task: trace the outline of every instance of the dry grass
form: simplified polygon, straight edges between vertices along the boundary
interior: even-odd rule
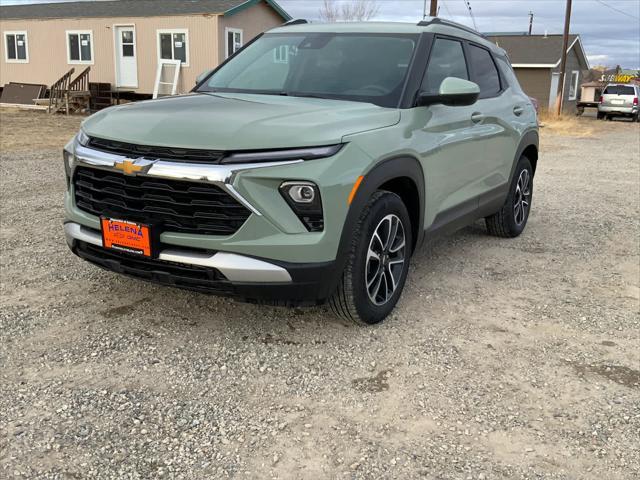
[[[546,131],[561,135],[582,138],[593,136],[594,131],[592,125],[575,115],[567,114],[563,114],[559,116],[544,109],[539,116],[539,122],[543,132]]]
[[[52,115],[45,112],[32,110],[24,110],[2,107],[0,111],[0,150],[4,153],[16,151],[62,148],[77,132],[81,121],[87,117],[75,115],[68,116],[57,114]]]

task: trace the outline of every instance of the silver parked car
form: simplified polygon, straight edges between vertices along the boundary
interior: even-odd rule
[[[598,119],[610,119],[615,116],[631,117],[633,121],[639,121],[639,109],[638,100],[640,96],[640,85],[632,84],[608,84],[601,95],[598,107]]]

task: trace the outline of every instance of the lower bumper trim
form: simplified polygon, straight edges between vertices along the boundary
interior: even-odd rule
[[[292,283],[292,278],[288,271],[283,267],[261,260],[232,253],[218,252],[211,254],[195,250],[175,248],[166,248],[159,253],[158,260],[175,263],[204,267],[219,270],[230,282],[247,283]],[[74,222],[68,222],[64,226],[67,243],[71,246],[78,240],[95,246],[102,247],[102,239],[99,232]]]

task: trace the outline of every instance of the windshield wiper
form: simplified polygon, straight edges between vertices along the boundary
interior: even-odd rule
[[[331,98],[318,94],[309,93],[297,92],[288,92],[290,93],[286,93],[286,95],[294,97],[312,98],[325,99],[331,99]]]

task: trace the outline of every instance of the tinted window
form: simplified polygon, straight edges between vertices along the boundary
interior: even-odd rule
[[[21,34],[17,34],[15,38],[16,38],[17,52],[17,58],[20,59],[26,59],[26,40],[25,35]]]
[[[499,75],[496,67],[489,52],[482,48],[473,45],[469,45],[470,61],[474,75],[474,81],[479,85],[481,92],[479,98],[490,97],[498,94],[501,89]]]
[[[89,34],[80,34],[80,57],[82,61],[91,61],[91,38]]]
[[[80,61],[79,36],[76,34],[70,34],[68,38],[69,40],[69,54],[70,60],[75,61]]]
[[[171,42],[171,33],[164,33],[160,35],[160,41],[161,59],[173,59],[172,49]]]
[[[604,92],[604,94],[627,95],[633,95],[635,94],[633,86],[613,85],[611,86],[607,86]]]
[[[504,88],[511,87],[516,87],[520,85],[514,71],[507,59],[500,57],[496,57],[497,62],[499,65],[503,75],[502,77],[506,79],[505,83]]]
[[[174,33],[173,36],[174,55],[173,58],[175,60],[180,60],[184,63],[186,63],[186,35],[183,33]]]
[[[301,96],[310,96],[368,102],[391,107],[397,106],[417,39],[416,35],[404,35],[291,33],[287,34],[266,34],[243,50],[213,75],[199,91],[237,92]]]
[[[468,80],[469,78],[462,45],[461,42],[441,38],[437,38],[434,43],[430,57],[426,74],[422,86],[422,90],[434,94],[438,94],[441,82],[448,77],[455,77]]]
[[[12,35],[6,35],[7,49],[7,55],[8,59],[16,59],[16,41],[15,35],[10,34]]]

